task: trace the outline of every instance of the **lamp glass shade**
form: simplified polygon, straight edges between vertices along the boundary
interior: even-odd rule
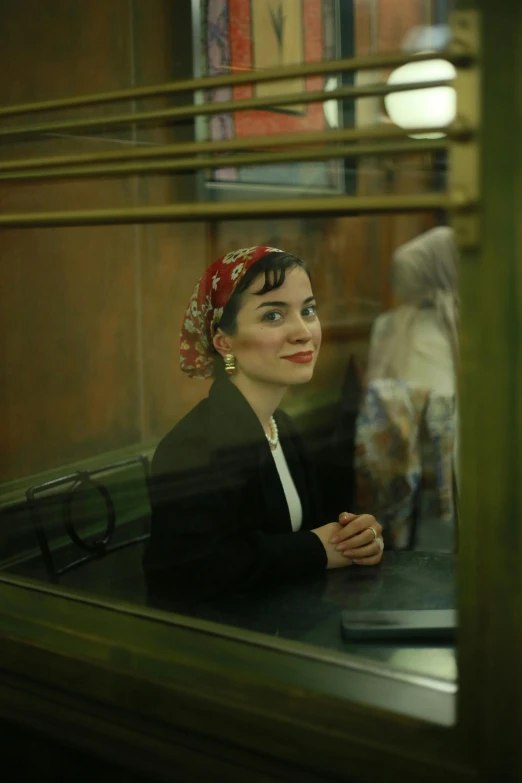
[[[442,128],[451,124],[456,116],[456,90],[450,86],[442,86],[387,94],[384,99],[386,110],[393,123],[406,130],[413,128]],[[388,84],[393,85],[455,79],[457,69],[450,63],[442,58],[420,62],[409,63],[394,70],[388,79]],[[414,138],[442,138],[445,134],[441,131],[432,133],[408,134]]]

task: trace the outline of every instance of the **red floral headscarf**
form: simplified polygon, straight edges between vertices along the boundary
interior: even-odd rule
[[[212,264],[205,272],[196,285],[185,314],[180,336],[180,369],[193,378],[204,379],[212,376],[216,353],[212,342],[216,328],[223,314],[225,307],[239,282],[252,265],[270,253],[284,251],[264,245],[241,249],[231,252]]]

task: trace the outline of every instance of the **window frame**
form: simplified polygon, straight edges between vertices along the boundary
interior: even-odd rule
[[[301,645],[274,639],[262,644],[255,634],[221,631],[210,623],[184,619],[180,626],[174,616],[76,595],[69,591],[1,574],[0,716],[155,776],[167,776],[174,763],[187,776],[204,765],[208,780],[243,779],[247,769],[260,780],[324,780],[324,776],[373,781],[384,773],[388,781],[406,775],[425,781],[492,779],[501,768],[504,780],[521,779],[522,760],[518,703],[522,694],[517,651],[522,640],[522,542],[517,526],[522,500],[522,471],[517,449],[522,437],[522,290],[518,260],[522,251],[522,170],[517,141],[522,136],[522,69],[519,64],[522,36],[522,8],[517,0],[505,0],[503,5],[462,0],[460,9],[482,11],[482,84],[481,163],[482,191],[480,214],[469,214],[469,221],[455,226],[462,241],[462,363],[461,384],[462,476],[460,545],[458,558],[459,674],[456,723],[450,727],[360,703],[357,697],[328,696],[327,685],[338,672],[338,661],[304,658]],[[376,677],[384,687],[397,687],[397,678],[384,671],[365,671],[347,664],[354,676],[345,686],[354,689]],[[479,247],[466,235],[466,227],[482,234]]]

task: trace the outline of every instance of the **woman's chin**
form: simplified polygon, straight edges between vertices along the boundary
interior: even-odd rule
[[[285,385],[297,385],[307,383],[312,379],[314,372],[314,365],[296,364],[290,372],[285,372]]]

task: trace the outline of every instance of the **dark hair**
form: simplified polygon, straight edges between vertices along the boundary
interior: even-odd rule
[[[282,286],[286,277],[286,273],[296,267],[303,269],[310,279],[310,272],[304,261],[293,255],[283,252],[271,252],[250,267],[235,289],[224,310],[223,315],[216,327],[221,329],[228,334],[233,335],[237,329],[237,316],[242,306],[243,295],[255,279],[264,273],[264,283],[259,290],[255,291],[255,295],[263,295]]]
[[[264,283],[259,290],[255,291],[255,295],[261,295],[280,288],[285,281],[286,273],[297,267],[303,269],[311,279],[310,272],[305,262],[296,256],[285,252],[271,252],[252,265],[238,284],[226,305],[222,316],[215,329],[221,328],[226,334],[233,335],[237,329],[237,317],[242,305],[245,292],[256,278],[264,274]],[[215,363],[214,376],[224,376],[224,366],[220,354]]]

